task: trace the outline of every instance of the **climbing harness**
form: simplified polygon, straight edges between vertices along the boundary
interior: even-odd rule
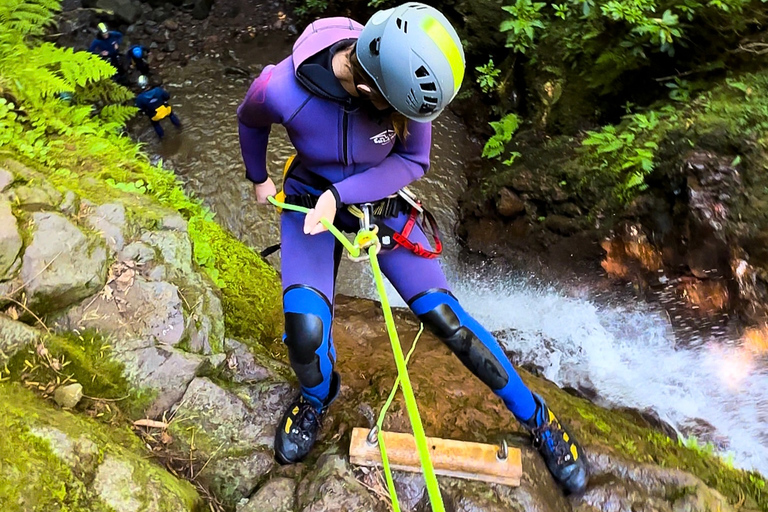
[[[391,249],[400,246],[412,252],[421,257],[432,259],[438,257],[442,252],[442,244],[438,225],[433,215],[425,209],[417,198],[406,186],[395,194],[378,201],[366,204],[369,208],[371,219],[368,221],[377,227],[379,242],[384,249]],[[308,209],[314,208],[319,197],[312,194],[304,194],[288,195],[281,189],[274,198],[279,202]],[[433,239],[435,248],[431,249],[419,243],[414,243],[407,239],[422,216],[421,225],[423,232]],[[398,216],[402,213],[409,213],[408,218],[402,230],[398,232],[387,226],[382,220]],[[286,162],[283,172],[283,184],[298,162],[293,154]],[[360,205],[347,205],[346,210],[362,221],[364,213]],[[260,255],[265,258],[280,249],[280,244],[275,244],[261,251]]]
[[[384,471],[393,511],[401,512],[393,480],[392,469],[423,472],[432,512],[444,512],[445,508],[436,477],[437,473],[452,476],[502,483],[508,485],[519,485],[522,471],[520,450],[507,448],[506,442],[502,442],[501,448],[491,445],[426,437],[407,370],[407,365],[423,330],[423,323],[407,355],[404,357],[377,257],[383,245],[379,239],[380,225],[374,223],[374,204],[367,203],[359,206],[360,229],[352,242],[327,219],[321,217],[320,221],[348,251],[348,257],[355,261],[369,260],[380,300],[397,370],[396,380],[374,427],[367,431],[357,428],[353,429],[350,451],[350,462],[362,465],[379,465],[379,458]],[[414,435],[384,432],[382,428],[386,413],[400,387]],[[310,208],[280,201],[270,196],[268,200],[276,207],[307,214]],[[388,454],[386,446],[390,441],[393,447],[392,458]],[[439,468],[438,472],[432,458],[436,458]],[[419,459],[413,456],[414,447]],[[377,447],[379,454],[373,455]],[[415,211],[418,205],[411,205]]]

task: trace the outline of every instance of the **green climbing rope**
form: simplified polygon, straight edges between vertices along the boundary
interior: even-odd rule
[[[376,287],[379,294],[398,374],[393,388],[377,420],[378,440],[388,488],[392,502],[392,507],[395,512],[401,512],[384,443],[382,427],[384,416],[396,393],[398,385],[402,390],[417,449],[424,474],[428,494],[433,512],[445,512],[445,510],[435,472],[430,458],[429,449],[407,369],[407,361],[411,355],[422,329],[421,328],[406,358],[403,353],[385,288],[382,274],[377,257],[378,248],[376,231],[366,230],[359,231],[353,244],[326,219],[322,217],[321,222],[345,247],[353,258],[359,258],[362,250],[367,249]],[[280,202],[270,196],[268,201],[277,207],[306,214],[310,209]]]

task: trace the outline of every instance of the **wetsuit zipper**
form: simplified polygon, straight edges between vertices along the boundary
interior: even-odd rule
[[[348,115],[346,111],[343,114],[343,162],[345,166],[348,164],[347,150],[348,148],[347,134],[348,130]]]

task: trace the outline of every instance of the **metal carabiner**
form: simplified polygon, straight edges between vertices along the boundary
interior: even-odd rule
[[[370,231],[372,228],[371,222],[372,220],[372,211],[373,205],[369,202],[367,203],[362,203],[359,207],[363,214],[363,217],[359,219],[360,223],[360,230]]]

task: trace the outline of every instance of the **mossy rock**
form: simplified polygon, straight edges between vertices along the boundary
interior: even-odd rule
[[[197,512],[202,510],[202,501],[191,484],[180,480],[150,461],[139,439],[126,429],[111,428],[94,421],[57,409],[15,384],[2,384],[0,388],[0,405],[4,413],[0,419],[0,499],[6,512],[42,512],[66,510],[72,512]]]

